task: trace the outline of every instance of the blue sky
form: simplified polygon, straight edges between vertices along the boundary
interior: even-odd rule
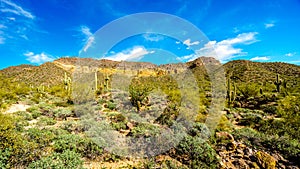
[[[201,55],[214,56],[223,62],[239,59],[244,59],[256,61],[281,61],[300,65],[300,47],[299,43],[300,33],[300,0],[225,0],[151,0],[132,0],[128,1],[120,0],[25,0],[0,0],[0,50],[1,56],[0,69],[13,65],[26,64],[39,64],[59,58],[77,56],[91,45],[95,36],[95,32],[112,21],[131,14],[143,12],[160,12],[175,15],[190,22],[203,32],[208,39],[203,43],[191,36],[181,41],[163,35],[147,33],[128,38],[117,44],[103,57],[116,60],[137,60],[150,61],[156,63],[181,62],[192,60]]]

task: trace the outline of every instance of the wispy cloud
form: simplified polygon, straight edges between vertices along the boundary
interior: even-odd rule
[[[189,47],[194,45],[198,45],[200,42],[199,41],[191,42],[191,39],[188,39],[184,41],[183,44],[187,45]]]
[[[0,29],[8,28],[5,26],[6,25],[0,24],[0,25]]]
[[[165,38],[161,35],[150,33],[145,33],[144,35],[143,33],[143,38],[148,41],[157,42],[164,39]]]
[[[32,52],[27,52],[23,54],[25,55],[24,56],[28,57],[25,59],[32,63],[37,64],[41,64],[45,62],[53,61],[56,58],[43,52],[39,54],[36,54]]]
[[[256,57],[249,59],[252,61],[265,61],[270,60],[270,57],[264,56],[256,56]]]
[[[0,35],[0,44],[4,44],[5,42],[5,38]]]
[[[91,32],[90,28],[84,25],[80,26],[80,27],[79,31],[84,37],[82,41],[86,44],[85,45],[83,48],[83,50],[85,53],[88,49],[89,48],[92,46],[95,40],[95,37],[94,37],[92,32]]]
[[[123,51],[110,56],[105,57],[104,59],[107,59],[117,61],[137,61],[143,58],[143,56],[149,54],[154,53],[154,51],[149,51],[142,46],[134,46],[134,47]]]
[[[1,9],[1,12],[6,13],[12,13],[17,15],[26,17],[32,19],[33,19],[36,17],[28,11],[25,10],[20,6],[8,0],[2,0],[0,1],[1,3],[6,5],[6,7]]]
[[[85,38],[88,38],[93,35],[90,30],[90,28],[84,25],[83,25],[81,26],[80,27],[80,31],[83,32],[81,33],[87,37]]]
[[[266,23],[264,24],[266,29],[270,28],[275,26],[275,24],[273,23]]]
[[[215,41],[210,41],[201,48],[195,51],[196,54],[192,55],[184,56],[178,59],[183,61],[186,60],[190,61],[195,59],[201,56],[208,56],[213,57],[223,62],[235,57],[240,56],[246,55],[247,53],[248,52],[243,52],[243,50],[244,49],[235,47],[235,45],[248,45],[254,43],[258,41],[255,36],[259,33],[256,32],[251,32],[247,33],[243,33],[233,38],[226,39],[219,42]]]
[[[289,53],[285,54],[285,56],[290,57],[294,56],[296,53],[297,52],[292,52],[294,53]]]
[[[0,11],[1,15],[0,24],[0,31],[3,31],[2,35],[0,35],[2,40],[1,41],[2,45],[4,43],[9,43],[16,44],[21,40],[26,40],[26,41],[30,39],[29,33],[37,32],[42,33],[43,33],[43,31],[39,29],[37,25],[35,24],[36,20],[36,16],[35,16],[28,10],[24,8],[19,4],[10,0],[0,0]]]

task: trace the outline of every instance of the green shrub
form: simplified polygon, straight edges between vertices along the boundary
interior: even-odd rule
[[[103,151],[101,147],[100,147],[91,140],[87,138],[83,138],[77,135],[69,134],[62,134],[64,135],[59,135],[59,136],[55,138],[53,147],[55,151],[60,153],[66,150],[69,150],[74,151],[81,154],[84,157],[92,158],[92,159],[97,157],[97,156],[101,155]]]
[[[36,142],[42,148],[49,146],[51,146],[50,145],[54,139],[55,138],[55,134],[51,131],[47,129],[30,128],[29,128],[25,134],[25,136],[29,139],[27,140],[32,140]]]
[[[148,123],[139,123],[138,125],[131,130],[130,135],[132,135],[134,137],[147,137],[156,136],[160,134],[161,130],[158,126]]]
[[[242,119],[240,119],[239,123],[240,125],[254,127],[258,124],[259,124],[262,119],[262,116],[260,114],[252,113],[245,113],[243,114],[242,115]]]
[[[116,110],[116,106],[118,106],[116,104],[112,102],[108,102],[107,104],[107,108],[111,110]]]
[[[54,153],[53,155],[45,157],[37,161],[35,161],[30,164],[29,164],[28,168],[37,169],[47,169],[51,168],[56,169],[64,169],[62,168],[69,169],[79,169],[83,168],[83,161],[81,158],[80,154],[77,153],[73,151],[67,150],[61,153]]]
[[[36,119],[42,115],[42,113],[38,110],[35,111],[34,110],[31,114],[34,119]]]
[[[84,125],[82,123],[75,121],[65,121],[62,126],[62,130],[63,129],[71,133],[71,132],[80,133],[78,132],[83,132],[84,130]]]
[[[15,114],[21,117],[25,120],[29,121],[33,119],[32,115],[30,114],[25,111],[17,111],[19,112],[15,112]]]
[[[37,123],[38,125],[42,126],[51,125],[55,125],[56,124],[56,120],[53,119],[48,117],[41,117]]]
[[[200,168],[198,167],[205,168],[218,168],[219,166],[219,161],[217,157],[217,155],[213,148],[206,142],[200,138],[196,137],[194,137],[187,135],[189,136],[184,137],[179,143],[176,148],[176,156],[175,158],[182,162],[182,163],[188,165],[190,169],[191,168]]]
[[[5,150],[0,149],[0,168],[2,169],[6,168],[10,168],[9,163],[9,159],[11,155],[11,153],[9,149],[5,149]]]
[[[60,118],[66,120],[67,117],[71,117],[75,115],[74,114],[70,109],[66,108],[59,108],[55,110],[54,111],[54,115],[56,118]]]

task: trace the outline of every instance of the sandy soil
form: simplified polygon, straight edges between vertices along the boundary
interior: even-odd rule
[[[31,107],[31,106],[21,103],[17,103],[19,104],[15,104],[11,105],[9,109],[4,112],[4,114],[15,113],[13,112],[22,111],[26,111],[27,108]]]

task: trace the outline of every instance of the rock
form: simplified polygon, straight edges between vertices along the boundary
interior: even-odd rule
[[[276,159],[272,156],[267,153],[261,151],[257,151],[259,152],[256,152],[255,156],[257,160],[257,162],[262,168],[269,169],[276,169]]]
[[[251,148],[247,147],[244,149],[244,154],[248,156],[252,156],[253,154],[253,150]]]
[[[236,159],[233,163],[236,168],[239,169],[250,169],[250,168],[247,164],[243,159]]]
[[[130,129],[134,128],[134,125],[131,123],[129,122],[126,124],[129,129],[132,130]]]
[[[236,167],[229,161],[222,160],[220,164],[221,164],[221,168],[224,169],[236,169]]]
[[[251,162],[250,164],[249,162],[249,167],[252,169],[260,169],[260,168],[256,162]]]
[[[217,138],[223,139],[226,140],[230,140],[232,143],[234,140],[234,138],[230,133],[226,132],[217,132],[216,134]]]
[[[236,149],[236,152],[241,155],[244,155],[244,153],[242,149]]]

